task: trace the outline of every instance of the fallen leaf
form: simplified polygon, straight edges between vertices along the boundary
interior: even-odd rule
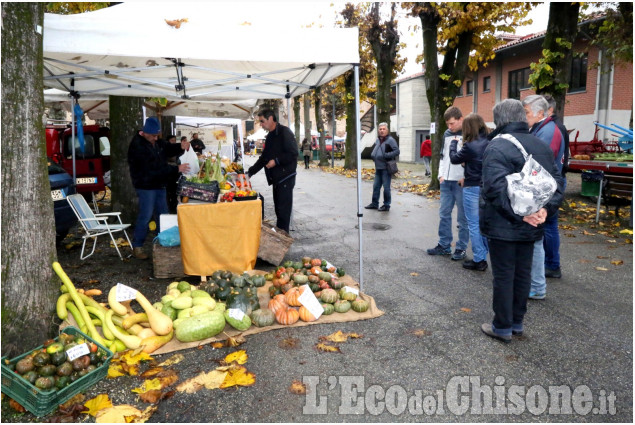
[[[418,337],[422,337],[430,334],[429,333],[429,332],[423,329],[417,329],[413,331],[413,334]]]
[[[279,342],[278,347],[288,349],[293,348],[299,348],[299,339],[290,337],[284,339]]]
[[[413,272],[409,274],[412,276],[418,276],[420,275],[416,272]]]
[[[605,242],[610,243],[617,243],[617,241],[615,240],[608,240]]]
[[[158,365],[159,366],[169,366],[180,363],[180,362],[184,360],[184,356],[181,354],[175,354]]]
[[[141,378],[150,378],[164,371],[164,367],[154,367],[147,370],[140,375]]]
[[[596,235],[593,233],[591,233],[585,230],[584,229],[582,233],[585,235]]]
[[[290,387],[289,386],[289,391],[292,393],[300,395],[306,394],[307,390],[305,384],[298,380],[293,380]]]
[[[626,229],[622,230],[618,233],[625,234],[633,235],[633,231],[629,229]]]
[[[204,387],[208,389],[212,389],[219,388],[224,381],[228,373],[227,371],[222,371],[217,369],[209,372],[203,372],[195,377],[183,382],[176,387],[176,390],[180,392],[193,393],[198,391]]]
[[[107,394],[100,394],[92,399],[87,401],[84,405],[88,410],[81,412],[83,413],[87,413],[92,416],[96,416],[99,411],[112,407],[112,404]]]
[[[26,411],[26,409],[19,403],[13,399],[10,399],[9,402],[9,406],[13,409],[21,413],[27,412]]]
[[[119,364],[113,364],[111,363],[108,370],[107,374],[107,378],[111,379],[114,378],[127,375],[123,372],[121,365]]]
[[[92,285],[100,283],[100,280],[94,279],[89,279],[87,283]]]
[[[224,343],[222,342],[220,342],[216,341],[218,342],[213,342],[209,345],[211,345],[213,349],[220,349],[224,347]]]
[[[154,360],[151,356],[143,352],[143,346],[139,349],[134,351],[130,351],[124,352],[120,358],[120,361],[124,362],[128,365],[136,365],[142,362]]]
[[[64,403],[60,405],[60,408],[64,409],[68,409],[72,407],[74,405],[79,403],[82,404],[85,400],[85,395],[81,393],[74,396],[70,399]]]
[[[239,364],[244,364],[248,361],[248,356],[245,350],[240,350],[235,352],[234,352],[227,355],[224,359],[225,363],[229,364],[233,362],[237,362]]]
[[[363,338],[363,334],[352,333],[348,333],[347,335],[349,338],[356,339]]]
[[[461,308],[459,309],[463,312],[470,312],[473,311],[469,308]]]
[[[242,344],[246,341],[242,334],[239,334],[233,337],[229,336],[228,337],[226,341],[225,344],[228,347],[236,347]]]
[[[593,261],[586,259],[581,259],[577,261],[581,263],[584,264],[590,263]]]
[[[623,260],[614,260],[610,262],[612,263],[611,264],[615,265],[616,266],[623,265]]]
[[[608,269],[603,267],[598,267],[600,266],[594,268],[597,270],[600,271],[608,271]]]
[[[598,254],[597,258],[600,259],[608,259],[611,257],[605,256],[599,256]]]
[[[338,330],[338,331],[330,335],[326,336],[321,336],[319,339],[323,341],[338,342],[343,342],[347,341],[348,337],[348,335],[344,333],[340,330]]]
[[[316,343],[316,348],[321,351],[328,352],[340,352],[341,354],[341,350],[339,348],[339,347],[332,346],[324,343],[318,343],[317,345]]]
[[[158,408],[158,404],[153,406],[149,406],[139,415],[133,415],[135,416],[131,422],[134,423],[144,423],[148,421]],[[126,416],[126,420],[127,420],[131,417],[130,416]]]
[[[158,390],[162,389],[162,385],[160,380],[156,378],[149,380],[145,380],[141,386],[142,387],[132,389],[131,391],[137,393],[144,393],[153,390]]]
[[[136,417],[140,416],[142,412],[133,406],[129,405],[120,405],[116,406],[111,406],[100,411],[97,415],[95,419],[95,423],[130,423]],[[132,420],[127,420],[128,417],[132,417]]]
[[[150,390],[146,392],[139,394],[139,399],[144,402],[153,404],[160,400],[161,399],[163,394],[161,390],[156,389],[154,390]]]
[[[229,370],[225,378],[220,387],[221,388],[228,388],[234,386],[250,386],[256,383],[256,377],[253,373],[248,371],[243,365],[238,368]]]
[[[162,389],[170,386],[176,382],[178,381],[178,374],[173,370],[168,370],[158,374],[157,377],[160,381],[161,383]]]

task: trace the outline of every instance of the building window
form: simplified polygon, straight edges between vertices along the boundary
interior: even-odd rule
[[[459,85],[459,89],[458,92],[457,97],[459,97],[463,96],[463,85],[462,83],[460,87]]]
[[[491,77],[489,76],[487,76],[483,78],[483,92],[490,92],[491,88]]]
[[[587,70],[588,61],[586,55],[579,57],[574,57],[572,61],[571,72],[568,91],[570,93],[585,91],[586,90]]]
[[[509,84],[508,97],[515,99],[520,99],[520,91],[531,87],[529,83],[529,76],[531,73],[531,69],[529,67],[509,72]]]
[[[474,81],[472,80],[466,82],[466,95],[473,95],[474,87]]]

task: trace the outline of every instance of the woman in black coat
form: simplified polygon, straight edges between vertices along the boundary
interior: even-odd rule
[[[563,180],[554,162],[552,150],[539,139],[529,134],[529,130],[524,109],[520,101],[513,99],[507,99],[495,105],[493,112],[496,130],[489,135],[490,142],[485,150],[483,160],[483,184],[481,194],[479,217],[481,233],[488,238],[493,276],[493,302],[494,318],[492,322],[483,324],[481,329],[486,335],[504,342],[511,342],[512,335],[523,335],[523,320],[526,312],[531,280],[531,270],[534,242],[542,238],[544,224],[547,217],[556,213],[563,199]],[[511,134],[518,140],[526,151],[545,169],[553,176],[557,183],[557,189],[547,204],[537,212],[527,216],[519,216],[513,212],[507,192],[507,175],[519,172],[525,163],[525,159],[519,149],[507,139],[497,136],[503,134]]]

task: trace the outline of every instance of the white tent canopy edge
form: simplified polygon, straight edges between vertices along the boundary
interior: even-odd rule
[[[140,97],[164,97],[170,100],[202,100],[228,102],[238,100],[287,98],[287,106],[290,99],[325,83],[353,68],[356,88],[357,183],[360,290],[363,286],[363,257],[362,228],[359,93],[359,52],[357,28],[297,28],[285,23],[283,29],[280,21],[270,22],[268,27],[251,27],[240,24],[222,24],[225,16],[214,13],[215,3],[169,3],[126,3],[92,12],[75,15],[44,15],[44,86],[85,94],[101,94]],[[165,20],[186,18],[179,28],[167,24]],[[285,41],[284,49],[275,49],[275,38],[278,34]],[[235,13],[227,16],[240,16],[241,2],[234,2]],[[219,36],[211,36],[211,29]],[[138,22],[143,15],[143,26]]]

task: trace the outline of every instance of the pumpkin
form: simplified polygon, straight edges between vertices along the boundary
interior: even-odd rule
[[[255,275],[250,279],[252,279],[252,283],[254,287],[260,287],[264,286],[266,281],[264,276],[260,275]]]
[[[333,289],[323,289],[321,293],[320,300],[324,303],[328,303],[332,304],[336,302],[339,298],[338,292]]]
[[[276,295],[281,294],[281,291],[279,287],[271,286],[269,288],[269,294],[270,298],[272,298]]]
[[[260,309],[252,312],[251,317],[252,323],[258,327],[262,327],[269,326],[273,324],[275,320],[275,314],[272,310],[268,309]]]
[[[273,273],[266,273],[264,276],[265,280],[268,281],[272,281],[274,278],[275,277]]]
[[[344,286],[343,283],[335,279],[332,279],[330,283],[330,285],[333,289],[338,290],[342,288]]]
[[[322,289],[326,289],[331,288],[331,287],[328,282],[321,280],[320,279],[318,286]]]
[[[322,265],[322,261],[323,260],[315,258],[317,259],[312,259],[310,262],[311,266],[318,266],[318,267]]]
[[[288,261],[286,261],[281,265],[285,268],[290,267],[292,267],[293,263],[294,262],[290,260],[286,260]]]
[[[305,322],[311,322],[317,320],[317,319],[306,307],[302,306],[301,306],[298,311],[300,319]]]
[[[306,257],[306,256],[301,258],[301,263],[304,264],[310,264],[311,261],[311,257]]]
[[[275,313],[276,313],[280,310],[283,310],[288,308],[288,304],[285,302],[283,302],[278,299],[274,298],[269,301],[268,305],[268,309]]]
[[[345,300],[338,300],[333,304],[334,308],[335,311],[339,313],[345,313],[349,311],[351,307],[351,303],[349,301]]]
[[[297,273],[293,275],[293,279],[294,283],[301,285],[306,284],[308,281],[308,277],[305,275],[298,273]]]
[[[329,282],[332,280],[332,276],[330,273],[322,271],[318,275],[319,279]]]
[[[316,266],[310,268],[310,273],[314,275],[318,276],[320,272],[322,272],[321,268]]]
[[[290,276],[288,273],[284,272],[280,275],[279,280],[280,280],[282,284],[288,283],[290,280]]]
[[[272,281],[273,286],[277,288],[280,288],[284,283],[278,278],[274,278]]]
[[[295,287],[293,283],[289,282],[285,284],[280,287],[282,293],[285,294],[290,290]]]
[[[351,303],[351,308],[355,311],[359,313],[362,313],[368,311],[369,307],[369,303],[366,301],[362,299],[358,298]]]
[[[311,274],[307,276],[307,278],[309,283],[319,283],[320,280],[318,276]]]
[[[296,271],[294,267],[290,266],[285,268],[285,272],[292,276]]]
[[[291,308],[282,309],[278,310],[275,314],[276,320],[279,323],[283,325],[291,325],[295,323],[299,320],[299,313],[297,309]]]
[[[310,284],[309,283],[309,288],[310,288],[312,292],[316,293],[317,292],[321,289],[318,284],[314,283]]]
[[[353,292],[348,291],[346,287],[344,287],[339,290],[339,295],[340,299],[350,301],[354,301],[357,299],[357,295]]]
[[[297,261],[293,263],[293,268],[297,270],[295,271],[298,271],[303,268],[303,263]]]
[[[304,291],[304,287],[300,287],[300,288],[295,287],[286,292],[285,295],[285,300],[289,306],[299,307],[301,304],[298,299],[303,292]]]
[[[323,315],[329,315],[333,313],[335,311],[334,306],[333,304],[325,303],[323,303],[322,306],[324,310]]]
[[[331,266],[327,268],[327,271],[330,273],[336,273],[336,268],[333,266]]]
[[[287,304],[284,294],[280,293],[282,294],[278,294],[272,299],[275,299],[285,304]]]

